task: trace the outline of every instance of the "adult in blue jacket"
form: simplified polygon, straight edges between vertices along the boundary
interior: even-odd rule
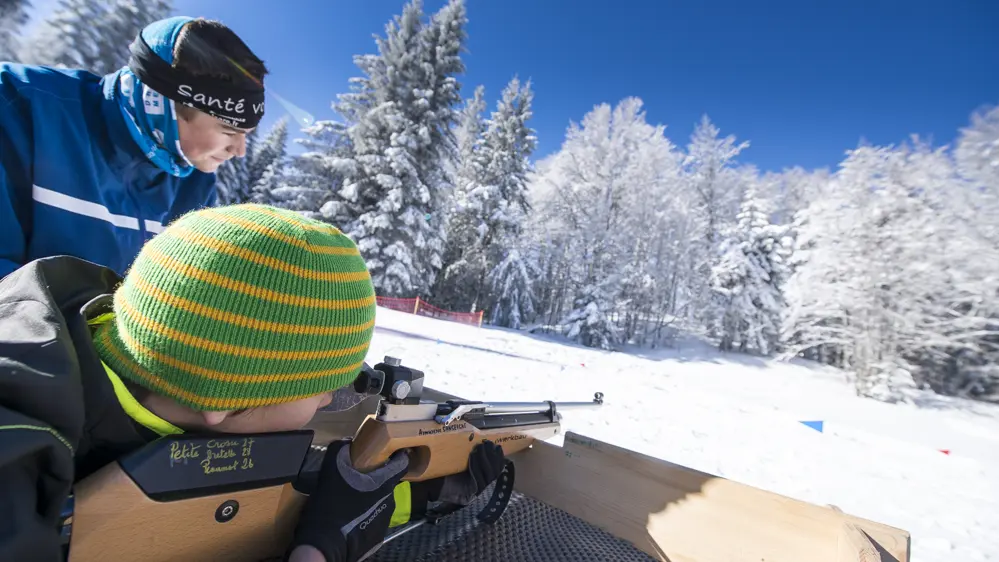
[[[30,260],[54,255],[71,255],[103,265],[123,275],[146,240],[160,232],[168,222],[192,210],[215,204],[215,170],[229,158],[245,156],[246,137],[263,115],[265,65],[230,29],[215,21],[178,17],[154,22],[141,31],[131,46],[129,65],[103,78],[87,72],[0,62],[0,279]]]

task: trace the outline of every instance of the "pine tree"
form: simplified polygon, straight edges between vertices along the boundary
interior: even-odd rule
[[[250,201],[256,203],[277,206],[287,206],[287,200],[274,193],[283,187],[282,168],[280,162],[274,161],[266,168],[252,188]]]
[[[284,181],[283,175],[285,170],[288,132],[287,128],[288,120],[282,117],[272,128],[265,139],[261,142],[256,144],[252,158],[248,160],[246,167],[251,184],[250,193],[250,198],[253,202],[280,206],[283,202],[274,195],[274,191],[282,186]]]
[[[343,184],[342,161],[349,156],[350,142],[342,123],[326,120],[316,122],[302,129],[305,138],[294,139],[296,143],[306,148],[303,153],[290,158],[290,166],[283,172],[281,185],[271,190],[271,194],[280,205],[314,219],[328,222],[343,229],[345,218],[339,211],[341,199],[337,194]]]
[[[255,192],[255,188],[268,169],[273,169],[272,176],[280,173],[285,164],[287,150],[288,128],[288,121],[287,117],[282,117],[272,127],[265,138],[261,141],[254,141],[252,157],[251,158],[248,150],[247,169],[248,182],[251,187],[251,192]]]
[[[248,160],[253,158],[259,129],[255,129],[246,136],[246,155],[242,158],[231,158],[220,166],[216,172],[216,186],[218,204],[235,204],[248,202],[252,197],[252,185],[249,170]]]
[[[455,193],[468,190],[468,186],[477,176],[475,169],[476,162],[474,157],[486,128],[482,115],[486,107],[484,86],[480,85],[474,90],[473,97],[467,100],[461,110],[455,130],[455,136],[457,151],[457,156],[455,162]]]
[[[71,68],[82,68],[99,75],[108,74],[126,65],[129,57],[129,46],[141,29],[150,23],[168,16],[172,9],[172,2],[168,0],[60,0],[59,6],[22,48],[21,59],[29,63]]]
[[[518,79],[513,78],[504,90],[496,110],[487,122],[480,149],[473,154],[480,174],[469,191],[468,196],[477,214],[480,245],[488,249],[495,240],[501,240],[505,237],[515,237],[520,234],[522,217],[530,210],[527,200],[527,177],[531,170],[529,159],[536,145],[534,131],[526,124],[532,115],[531,106],[533,95],[528,81],[522,88]]]
[[[611,319],[618,289],[615,277],[609,276],[601,279],[593,279],[591,283],[583,286],[573,301],[573,308],[564,321],[567,331],[566,336],[570,339],[577,340],[585,346],[603,349],[612,349],[618,338],[618,329]]]
[[[786,268],[790,252],[789,241],[784,239],[786,228],[770,224],[754,189],[750,188],[744,195],[736,226],[729,231],[729,236],[720,245],[720,259],[712,269],[711,281],[713,290],[721,297],[723,303],[717,331],[721,338],[719,349],[730,351],[737,340],[740,352],[752,349],[766,356],[777,350],[780,338],[782,317],[784,309],[783,287],[787,274]]]
[[[28,0],[0,0],[0,61],[19,61],[19,55],[20,37],[22,30],[28,21],[28,10],[32,3]]]
[[[281,185],[285,166],[288,122],[287,118],[281,118],[273,126],[263,140],[259,140],[259,128],[253,130],[246,138],[246,152],[244,158],[233,158],[224,163],[217,172],[218,201],[222,204],[235,204],[268,199],[260,194],[264,187],[259,185],[267,169],[271,169],[266,185],[268,193]]]
[[[462,167],[468,181],[458,191],[461,204],[452,221],[456,236],[455,243],[461,245],[457,261],[448,271],[452,284],[458,280],[472,298],[471,308],[491,305],[486,277],[503,257],[506,248],[516,240],[522,229],[521,223],[529,210],[527,199],[527,177],[531,170],[529,159],[536,145],[534,134],[527,124],[531,116],[532,94],[529,83],[522,86],[515,77],[504,90],[496,109],[484,126],[480,143],[470,154],[471,162]]]
[[[490,319],[491,324],[518,329],[526,322],[532,321],[537,313],[534,283],[541,275],[537,255],[531,249],[514,246],[508,249],[503,257],[490,273],[489,280],[494,296]]]
[[[738,183],[731,168],[731,163],[735,157],[749,146],[748,141],[737,144],[734,136],[719,138],[720,131],[705,114],[692,135],[684,164],[689,174],[691,189],[696,193],[703,222],[703,230],[708,246],[713,248],[717,244],[721,230],[726,227],[727,216],[735,216],[732,212],[740,199],[741,194],[738,189]]]
[[[725,306],[717,298],[717,293],[711,290],[710,284],[711,270],[711,257],[718,255],[722,232],[730,226],[730,217],[734,217],[741,197],[743,174],[732,166],[734,158],[749,146],[748,142],[737,143],[734,136],[719,138],[719,130],[705,114],[692,135],[688,147],[684,165],[694,202],[695,217],[698,222],[694,235],[698,247],[690,256],[696,261],[693,265],[696,272],[695,281],[691,288],[694,314],[705,326],[718,326],[719,307]]]
[[[478,262],[477,256],[470,252],[477,238],[475,214],[470,207],[469,192],[474,188],[476,180],[481,174],[477,171],[479,162],[474,156],[481,144],[485,126],[482,116],[486,104],[484,87],[480,85],[475,90],[472,98],[466,101],[461,111],[455,131],[457,155],[452,164],[455,183],[447,209],[446,241],[441,274],[437,278],[433,293],[434,300],[450,310],[471,310],[476,300],[478,275],[470,265]]]
[[[453,178],[447,163],[455,157],[456,146],[451,128],[458,116],[456,108],[461,100],[456,75],[465,70],[459,56],[465,36],[465,8],[463,0],[453,0],[423,24],[422,2],[414,0],[386,27],[386,36],[377,40],[379,54],[355,57],[355,62],[366,76],[354,81],[354,92],[342,96],[336,110],[347,120],[347,155],[336,161],[337,170],[343,175],[343,184],[327,211],[359,245],[380,295],[406,295],[425,293],[432,285],[442,264],[446,219],[444,206],[453,188]]]

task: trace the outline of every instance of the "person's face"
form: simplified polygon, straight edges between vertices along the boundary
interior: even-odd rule
[[[262,433],[294,430],[303,428],[313,418],[317,411],[331,403],[333,391],[295,401],[252,408],[228,414],[221,422],[211,427],[215,431],[229,433]]]
[[[178,124],[181,149],[189,161],[201,172],[213,173],[226,161],[233,157],[244,157],[246,153],[246,134],[251,131],[245,131],[227,126],[209,114],[186,107],[178,120]]]

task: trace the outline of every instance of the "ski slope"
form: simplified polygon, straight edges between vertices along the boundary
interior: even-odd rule
[[[925,393],[916,397],[918,404],[891,405],[857,397],[842,371],[805,362],[787,363],[737,354],[722,354],[700,341],[686,342],[677,349],[603,352],[536,335],[495,328],[477,328],[378,308],[377,327],[368,359],[372,365],[388,354],[425,373],[427,386],[470,399],[501,401],[590,401],[596,390],[605,393],[605,405],[601,409],[564,412],[564,428],[662,459],[820,505],[834,504],[845,512],[905,529],[912,534],[912,562],[951,562],[999,560],[999,407]],[[823,433],[800,424],[802,420],[824,420]]]

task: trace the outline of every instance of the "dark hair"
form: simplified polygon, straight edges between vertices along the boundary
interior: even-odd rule
[[[173,66],[184,70],[196,76],[204,76],[234,84],[239,87],[253,87],[254,81],[238,68],[244,69],[261,85],[267,72],[265,65],[233,31],[219,21],[202,19],[196,19],[185,25],[179,35],[174,47],[174,61]]]

